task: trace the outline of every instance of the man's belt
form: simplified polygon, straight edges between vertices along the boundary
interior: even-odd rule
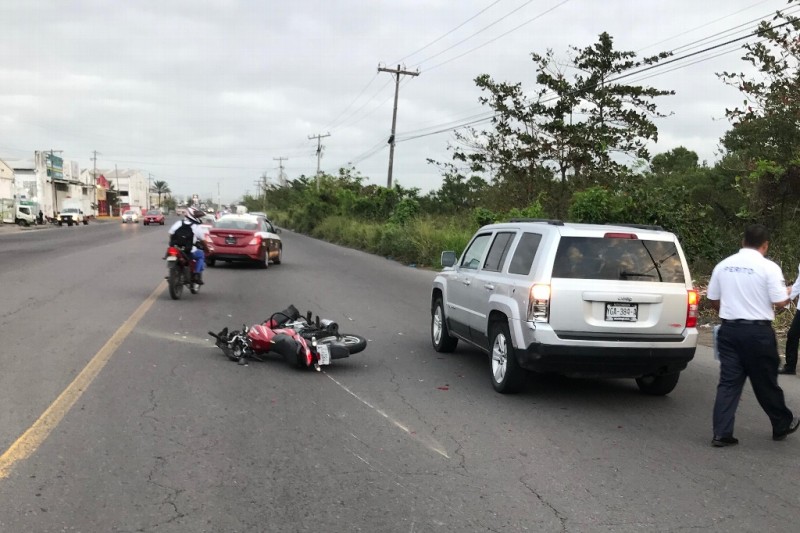
[[[721,319],[722,324],[735,324],[752,325],[756,325],[771,326],[772,321],[768,320],[756,320],[734,319]]]

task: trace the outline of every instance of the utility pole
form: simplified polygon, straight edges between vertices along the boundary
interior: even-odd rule
[[[151,183],[152,179],[151,173],[148,173],[148,184],[147,197],[146,206],[147,210],[150,210],[151,205],[150,205],[152,189]]]
[[[53,195],[53,201],[54,219],[59,212],[57,196],[57,189],[55,171],[54,152],[63,153],[63,150],[58,150],[50,149],[50,169],[46,169],[51,180]],[[62,172],[63,170],[63,161],[62,163]],[[62,176],[63,179],[63,173]]]
[[[116,197],[116,201],[118,208],[119,214],[121,217],[121,210],[120,195],[119,182],[117,164],[115,164],[115,175],[117,191]]]
[[[98,153],[95,149],[92,153],[93,155],[92,159],[93,163],[92,183],[93,197],[93,210],[96,210],[95,215],[99,215],[99,207],[97,204],[97,167],[97,157]]]
[[[392,123],[391,132],[389,140],[390,148],[387,182],[387,188],[392,189],[392,184],[393,160],[394,156],[395,140],[396,125],[398,102],[400,79],[401,75],[407,75],[415,77],[419,75],[419,70],[415,71],[408,71],[404,69],[398,64],[396,69],[390,69],[378,66],[378,72],[388,72],[394,75],[396,84],[395,91]]]
[[[272,159],[279,161],[279,170],[278,181],[281,187],[286,185],[286,178],[283,169],[284,169],[283,165],[283,161],[288,160],[288,158],[284,157],[278,157]]]
[[[308,136],[308,139],[312,139],[316,138],[318,142],[317,151],[317,161],[316,184],[317,192],[319,192],[320,178],[320,162],[322,149],[321,142],[321,138],[328,137],[332,134],[328,133],[326,134],[322,134],[312,135]]]

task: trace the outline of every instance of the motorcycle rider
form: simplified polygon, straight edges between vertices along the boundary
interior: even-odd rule
[[[170,236],[169,245],[178,247],[185,253],[195,259],[195,264],[192,281],[200,285],[203,285],[202,276],[202,272],[205,267],[205,257],[204,250],[208,250],[205,243],[205,232],[201,226],[201,220],[205,213],[198,208],[192,207],[188,207],[185,213],[185,218],[175,223],[170,227],[169,232]]]

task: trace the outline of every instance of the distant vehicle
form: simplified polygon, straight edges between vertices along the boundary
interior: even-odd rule
[[[200,226],[208,233],[209,230],[214,227],[216,220],[212,215],[207,215],[202,217]]]
[[[63,207],[58,214],[57,218],[59,227],[66,223],[69,226],[81,224],[88,225],[88,221],[85,216],[82,210],[77,207]]]
[[[157,224],[161,225],[165,225],[165,217],[160,209],[151,209],[144,215],[143,220],[143,225]]]
[[[3,218],[2,222],[9,223],[13,223],[22,226],[36,225],[37,209],[34,205],[24,205],[16,204],[13,208],[3,212]]]
[[[249,215],[238,215],[230,214],[220,218],[209,231],[206,237],[206,242],[208,249],[206,256],[206,262],[209,266],[213,267],[217,261],[234,262],[256,262],[263,268],[268,268],[270,260],[275,264],[280,264],[282,260],[282,243],[279,235],[280,230],[275,228],[266,218]]]
[[[237,205],[236,208],[235,213],[240,215],[249,213],[248,212],[248,208],[246,206],[242,205]]]
[[[129,222],[138,224],[139,220],[139,212],[132,210],[128,210],[123,213],[121,218],[123,223],[127,223]]]

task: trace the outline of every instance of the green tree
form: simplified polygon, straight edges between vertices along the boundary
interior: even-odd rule
[[[667,152],[658,154],[653,157],[650,164],[654,174],[665,176],[684,174],[697,170],[699,158],[696,152],[689,150],[682,146],[676,148]]]
[[[800,19],[779,10],[773,20],[761,22],[758,29],[760,40],[744,45],[744,60],[755,68],[757,74],[724,72],[717,74],[724,82],[739,89],[744,97],[741,105],[725,111],[733,127],[722,137],[722,144],[729,154],[735,155],[738,163],[737,185],[748,203],[740,214],[743,219],[763,221],[774,227],[781,227],[789,220],[796,223],[795,217],[800,205],[800,70],[797,65],[800,60]]]
[[[166,181],[160,180],[155,180],[152,185],[152,191],[158,195],[158,204],[160,208],[162,205],[161,199],[162,195],[165,195],[171,193],[170,188]]]
[[[538,87],[530,97],[520,83],[497,82],[485,73],[477,77],[476,84],[483,92],[480,102],[494,111],[490,129],[471,129],[456,136],[460,144],[453,149],[453,161],[465,165],[472,172],[491,174],[494,186],[503,188],[507,207],[521,207],[540,201],[559,217],[564,216],[571,192],[593,185],[612,186],[630,173],[613,155],[624,154],[637,158],[649,159],[646,147],[647,142],[658,139],[653,117],[660,116],[653,99],[673,92],[616,82],[619,75],[638,66],[655,62],[666,54],[637,61],[634,52],[616,51],[610,34],[602,33],[596,43],[584,48],[570,47],[573,57],[570,67],[578,72],[569,76],[550,50],[542,54],[532,53]]]

